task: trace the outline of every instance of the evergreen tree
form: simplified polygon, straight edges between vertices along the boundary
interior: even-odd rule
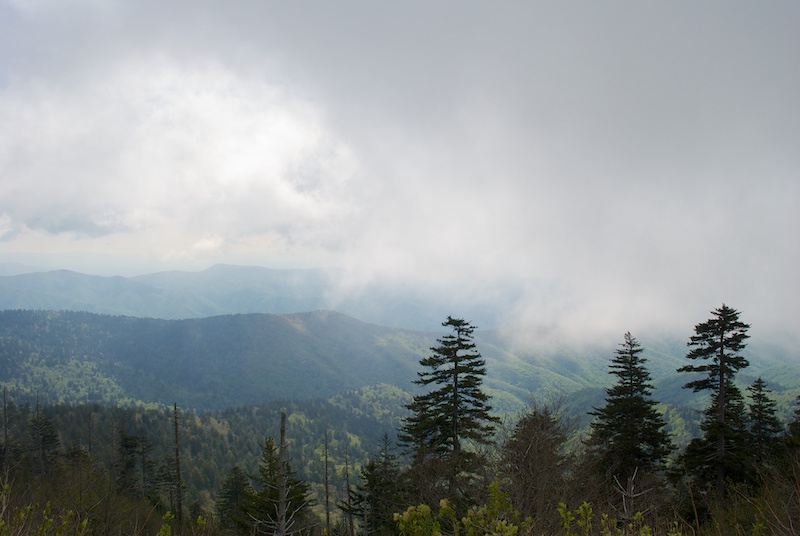
[[[310,489],[307,483],[297,478],[286,460],[281,460],[279,447],[271,437],[266,437],[263,447],[257,474],[252,476],[254,484],[251,491],[244,501],[244,510],[251,523],[251,531],[254,527],[257,532],[265,532],[290,534],[308,527],[313,524],[313,515],[311,511]]]
[[[746,476],[743,472],[747,437],[745,409],[741,392],[733,382],[736,373],[749,365],[748,361],[737,353],[746,347],[748,325],[739,320],[739,312],[723,304],[720,308],[714,310],[712,318],[695,326],[695,335],[691,336],[688,345],[691,349],[685,357],[701,364],[690,364],[680,368],[678,372],[700,373],[701,377],[685,384],[684,388],[691,388],[694,392],[711,391],[711,403],[704,413],[704,419],[701,425],[703,436],[690,442],[683,457],[688,470],[692,471],[709,484],[713,483],[718,504],[723,504],[725,497],[725,480],[742,481]]]
[[[31,463],[33,471],[41,475],[45,475],[51,472],[55,468],[57,459],[61,451],[61,443],[53,422],[49,419],[41,412],[37,402],[35,413],[30,419],[30,441]]]
[[[247,500],[253,497],[254,491],[246,474],[238,466],[234,466],[228,476],[220,487],[216,502],[217,512],[220,526],[225,533],[235,535],[246,535],[251,532],[252,522],[246,512]]]
[[[361,483],[350,494],[349,505],[338,505],[346,512],[361,520],[363,534],[378,534],[387,535],[395,533],[395,522],[393,518],[394,513],[402,511],[406,505],[403,500],[403,492],[401,482],[398,457],[392,450],[388,435],[384,434],[380,451],[376,457],[370,458],[360,471]]]
[[[750,403],[748,407],[748,422],[750,434],[749,446],[756,464],[762,466],[767,465],[776,453],[778,438],[783,431],[783,427],[776,415],[776,402],[769,397],[770,390],[766,386],[766,382],[759,376],[748,389],[750,396]]]
[[[140,478],[139,473],[138,454],[140,446],[138,436],[125,433],[124,428],[120,428],[116,444],[116,456],[114,460],[117,487],[121,492],[131,495],[138,495]]]
[[[574,458],[568,454],[566,444],[573,429],[564,419],[559,406],[545,406],[534,406],[521,417],[501,444],[498,468],[498,474],[502,488],[509,493],[509,499],[524,517],[531,517],[534,521],[534,533],[539,534],[555,533],[558,527],[550,522],[558,521],[550,515],[554,504],[566,500],[566,474],[571,471]]]
[[[421,494],[420,500],[432,502],[444,497],[451,499],[457,504],[468,502],[469,488],[484,463],[484,456],[474,448],[489,443],[499,419],[490,413],[489,396],[481,390],[483,377],[486,373],[485,361],[477,351],[473,338],[474,326],[465,320],[448,317],[442,325],[453,331],[437,340],[438,346],[431,348],[432,355],[419,361],[425,370],[418,372],[418,378],[414,383],[424,386],[439,386],[428,392],[417,396],[407,406],[411,413],[402,426],[399,437],[413,457],[410,470],[414,485]]]
[[[795,411],[794,409],[792,420],[788,423],[786,431],[782,439],[783,447],[785,451],[784,453],[789,459],[793,458],[800,449],[800,395],[795,400]]]
[[[673,448],[670,438],[664,429],[666,422],[657,409],[658,402],[651,398],[652,388],[650,375],[645,366],[646,359],[640,356],[644,350],[633,336],[628,332],[612,360],[609,373],[617,377],[617,383],[606,391],[606,405],[589,413],[597,418],[591,424],[590,450],[596,454],[599,469],[624,481],[633,476],[637,470],[651,473],[662,469],[666,458]]]

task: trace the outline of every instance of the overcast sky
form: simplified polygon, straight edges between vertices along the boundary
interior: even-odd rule
[[[558,325],[573,333],[615,333],[657,326],[689,330],[723,302],[738,309],[754,329],[798,331],[800,317],[800,3],[794,1],[746,2],[486,2],[339,2],[0,0],[0,260],[127,275],[170,269],[199,270],[219,262],[277,267],[342,267],[351,286],[386,280],[490,303],[495,295],[508,318],[525,325]]]

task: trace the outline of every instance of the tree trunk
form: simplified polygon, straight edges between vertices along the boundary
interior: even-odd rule
[[[182,483],[180,459],[180,445],[179,424],[177,403],[174,403],[174,423],[175,445],[175,462],[176,480],[175,484],[176,500],[176,516],[178,523],[179,528],[182,522]]]
[[[354,519],[350,501],[350,489],[349,466],[349,455],[348,446],[346,443],[345,448],[345,482],[346,486],[345,491],[345,503],[347,507],[347,513],[349,536],[355,536],[354,523]]]
[[[278,523],[276,536],[286,536],[287,532],[287,481],[286,458],[286,416],[284,411],[281,412],[279,455],[278,493]]]
[[[725,376],[726,368],[724,346],[724,331],[720,336],[719,370],[718,405],[718,416],[717,416],[719,427],[716,450],[716,495],[718,506],[724,505],[725,493],[725,421],[726,415],[725,410],[726,406],[725,393]]]
[[[328,430],[325,431],[324,456],[324,479],[325,501],[326,527],[326,534],[329,535],[331,531],[330,518],[329,475],[329,464],[328,441]]]

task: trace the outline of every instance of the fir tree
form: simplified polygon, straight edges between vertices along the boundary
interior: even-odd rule
[[[445,497],[462,504],[474,476],[484,464],[483,456],[473,447],[488,444],[499,419],[490,413],[489,396],[481,390],[483,377],[486,373],[485,361],[477,351],[473,338],[474,326],[465,320],[449,317],[442,325],[452,329],[452,333],[437,340],[438,346],[431,348],[432,354],[419,362],[426,369],[420,372],[415,383],[424,386],[439,386],[427,393],[416,396],[408,407],[412,414],[404,422],[399,437],[413,457],[410,472],[416,488],[421,491],[421,501],[435,501]]]
[[[392,450],[388,435],[384,434],[380,451],[376,457],[370,458],[360,471],[361,483],[351,492],[348,504],[339,504],[340,508],[346,512],[361,520],[363,534],[395,534],[395,528],[394,513],[402,511],[405,506],[401,481],[398,457]]]
[[[651,398],[652,388],[650,375],[645,366],[646,359],[640,356],[644,350],[633,336],[628,332],[612,360],[609,373],[617,377],[617,383],[606,391],[606,404],[601,408],[589,413],[597,418],[591,424],[590,449],[597,454],[599,468],[603,471],[626,480],[634,475],[636,471],[654,472],[663,468],[666,458],[673,448],[670,438],[664,429],[666,422],[657,409],[658,402]]]
[[[246,511],[248,500],[252,500],[254,492],[247,475],[238,466],[234,466],[228,476],[220,487],[216,503],[217,513],[220,526],[226,534],[239,535],[245,535],[251,532],[252,519],[248,515]]]
[[[61,451],[61,444],[58,433],[52,421],[43,414],[40,409],[37,401],[35,413],[30,417],[30,438],[31,442],[30,446],[32,467],[35,473],[42,475],[48,474],[57,466],[56,462]]]
[[[686,383],[684,388],[691,388],[694,392],[711,391],[711,403],[704,413],[704,419],[701,428],[704,434],[690,443],[683,458],[688,470],[696,472],[706,482],[713,483],[718,503],[723,504],[725,497],[725,480],[740,481],[746,479],[743,471],[747,437],[745,409],[741,392],[733,382],[736,373],[749,365],[748,361],[737,353],[744,349],[749,326],[739,320],[739,312],[724,304],[712,312],[713,318],[695,326],[695,335],[691,336],[688,345],[691,349],[685,356],[695,362],[702,359],[701,364],[692,364],[679,368],[678,372],[701,373],[701,378]]]
[[[535,533],[555,533],[556,527],[549,523],[555,519],[549,515],[554,504],[566,499],[566,474],[572,470],[574,457],[568,453],[567,444],[569,435],[575,430],[563,417],[563,413],[558,402],[555,407],[546,406],[533,406],[518,420],[500,446],[498,473],[502,487],[508,492],[511,501],[523,517],[533,517]]]
[[[783,427],[776,415],[776,402],[769,397],[770,390],[766,386],[766,382],[759,376],[748,389],[750,396],[750,403],[748,407],[748,425],[750,433],[749,446],[756,464],[762,466],[769,463],[776,453],[778,438],[783,431]]]
[[[786,456],[787,454],[790,459],[800,450],[800,395],[795,400],[795,409],[793,413],[792,420],[788,423],[786,431],[783,437],[783,444]]]
[[[296,477],[287,460],[281,458],[281,450],[272,437],[267,437],[262,447],[262,453],[257,474],[252,476],[254,483],[251,492],[244,502],[244,510],[251,523],[251,528],[259,532],[290,534],[306,529],[313,523],[313,515],[311,511],[310,488],[308,484]]]

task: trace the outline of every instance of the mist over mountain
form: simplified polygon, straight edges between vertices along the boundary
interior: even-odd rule
[[[348,289],[341,284],[341,273],[332,270],[312,269],[272,269],[260,267],[217,265],[199,272],[168,271],[131,277],[90,275],[66,270],[18,272],[26,268],[20,265],[4,264],[0,271],[0,284],[0,309],[72,310],[106,314],[172,319],[199,318],[218,315],[249,313],[281,314],[319,310],[336,310],[364,321],[382,325],[421,330],[436,330],[448,313],[463,316],[482,328],[497,327],[497,315],[495,309],[484,304],[469,304],[466,299],[459,303],[443,304],[436,297],[415,289],[379,283]]]
[[[6,361],[0,372],[0,381],[22,394],[44,393],[54,401],[118,403],[125,400],[164,403],[176,401],[191,408],[219,408],[278,399],[315,398],[383,382],[412,390],[418,363],[442,333],[440,324],[448,315],[461,316],[478,325],[476,340],[488,366],[486,386],[498,411],[515,411],[533,399],[550,400],[567,394],[587,407],[600,402],[609,380],[607,364],[619,341],[554,340],[546,329],[534,329],[520,325],[492,329],[493,310],[480,304],[447,309],[431,294],[374,283],[365,290],[347,292],[337,272],[321,270],[284,270],[218,264],[202,272],[162,272],[132,277],[104,277],[63,270],[0,275],[0,329]],[[800,383],[798,348],[787,341],[759,336],[757,324],[746,353],[752,364],[740,378],[745,383],[762,374],[779,396],[788,401]],[[675,369],[684,364],[687,334],[633,333],[644,346],[659,397],[683,403],[689,400]],[[24,270],[23,266],[7,266],[7,271]]]

